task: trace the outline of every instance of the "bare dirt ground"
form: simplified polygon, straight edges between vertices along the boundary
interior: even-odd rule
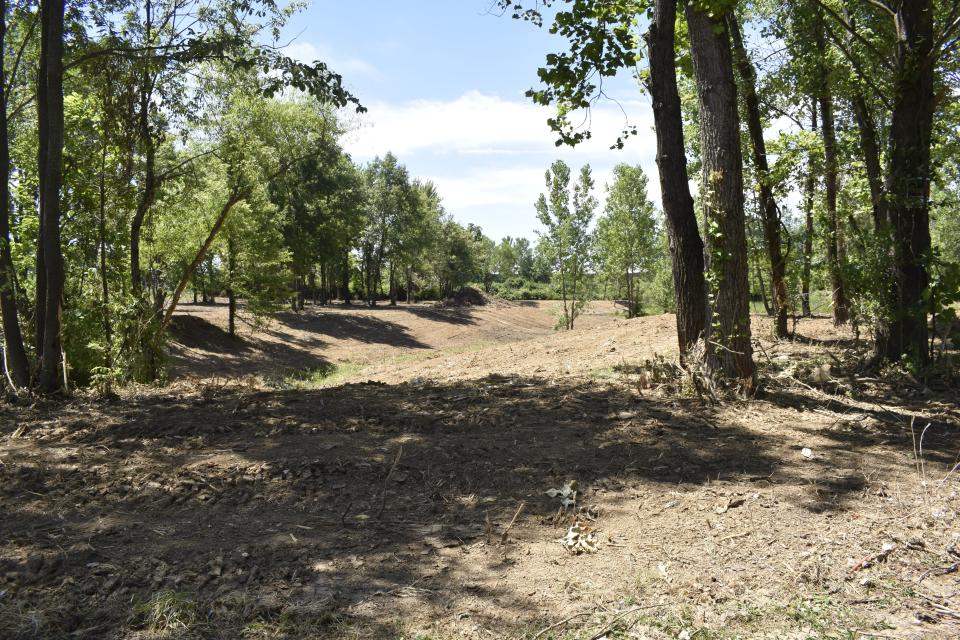
[[[112,400],[80,396],[61,403],[11,398],[0,411],[0,638],[582,638],[960,638],[960,473],[949,473],[958,460],[960,420],[956,389],[921,384],[903,375],[856,377],[850,336],[821,319],[800,321],[797,341],[760,343],[763,388],[757,399],[713,402],[655,382],[662,365],[644,366],[644,360],[675,352],[670,316],[625,320],[598,306],[574,332],[555,333],[548,305],[501,305],[460,309],[319,309],[281,316],[267,331],[247,331],[236,343],[224,334],[223,308],[187,308],[173,365],[181,379],[166,388],[131,389]],[[574,555],[559,543],[575,520],[592,530],[597,551]],[[342,370],[312,386],[286,376],[290,369],[333,370]],[[565,508],[546,491],[577,480],[576,503]],[[756,319],[755,334],[767,335],[766,319]],[[827,376],[810,372],[831,363]]]
[[[489,349],[540,338],[554,339],[559,336],[554,330],[558,303],[537,301],[521,302],[495,301],[488,305],[467,307],[444,307],[431,303],[345,307],[341,305],[307,306],[302,313],[282,312],[263,327],[240,321],[236,338],[227,333],[227,305],[181,305],[174,322],[175,341],[172,351],[172,376],[236,376],[251,375],[274,377],[299,369],[333,370],[339,367],[351,370],[363,367],[365,379],[402,380],[418,375],[421,368],[413,365],[436,360],[440,357],[465,353],[486,353]],[[612,303],[594,302],[578,320],[580,331],[617,324]],[[497,350],[493,358],[498,360],[502,356]]]

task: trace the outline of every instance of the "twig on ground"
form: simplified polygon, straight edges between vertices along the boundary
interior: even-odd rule
[[[563,625],[579,617],[591,615],[595,612],[591,610],[589,611],[581,612],[574,614],[571,616],[542,629],[532,636],[531,640],[535,640],[546,633]]]
[[[635,607],[622,612],[616,616],[600,631],[592,636],[591,636],[590,640],[599,640],[611,631],[613,627],[618,621],[627,616],[638,611],[647,610],[660,607],[661,605],[658,604],[654,605],[650,605]]]
[[[501,545],[506,543],[507,537],[509,532],[515,523],[518,517],[524,508],[526,503],[521,502],[516,511],[513,517],[501,535],[500,543]]]
[[[954,563],[945,567],[936,567],[926,570],[918,579],[918,586],[927,577],[930,575],[946,575],[957,572],[960,568],[960,563]]]
[[[401,444],[398,450],[397,454],[384,480],[384,485],[381,504],[377,514],[376,519],[379,520],[382,514],[385,509],[388,489],[389,487],[389,482],[399,462],[402,455],[403,448]]]

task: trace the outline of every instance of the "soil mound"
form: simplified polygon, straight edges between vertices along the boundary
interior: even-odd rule
[[[490,304],[493,300],[491,297],[476,288],[467,286],[463,287],[452,296],[448,297],[440,303],[440,306],[449,307],[461,307],[484,306]]]

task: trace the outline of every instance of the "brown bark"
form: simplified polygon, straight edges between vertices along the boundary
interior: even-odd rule
[[[885,218],[883,211],[883,188],[879,149],[875,124],[863,94],[858,92],[851,98],[851,104],[858,129],[867,177],[871,195],[871,202],[873,214],[874,230],[879,232]]]
[[[655,0],[647,40],[650,69],[648,88],[652,98],[657,144],[657,163],[672,262],[678,340],[681,359],[704,334],[706,329],[706,287],[704,277],[704,247],[698,228],[688,178],[684,144],[681,104],[677,86],[675,62],[675,38],[676,0]]]
[[[899,3],[896,18],[898,34],[894,104],[891,123],[889,160],[886,183],[886,212],[892,234],[894,278],[891,305],[892,317],[878,326],[877,355],[887,361],[897,361],[906,356],[922,367],[929,359],[927,348],[928,329],[923,294],[930,281],[924,262],[931,245],[929,225],[930,150],[935,100],[935,63],[933,45],[932,3],[928,0]]]
[[[344,252],[342,271],[342,290],[341,294],[344,305],[351,305],[350,279],[349,252],[348,250]]]
[[[803,245],[803,261],[801,277],[802,315],[809,318],[812,314],[810,304],[810,289],[812,262],[814,225],[815,168],[815,160],[814,155],[811,151],[808,155],[807,172],[805,177],[804,196],[805,230]],[[816,100],[811,100],[811,130],[815,132],[818,128]]]
[[[10,199],[9,184],[10,164],[6,109],[7,105],[6,86],[6,76],[4,72],[4,60],[6,29],[6,0],[0,0],[0,110],[0,183],[0,250],[0,313],[2,320],[4,343],[4,356],[3,363],[5,375],[14,388],[26,388],[29,384],[29,363],[26,352],[19,320],[19,311],[15,286],[15,273],[10,245]]]
[[[775,319],[774,327],[776,337],[785,339],[788,335],[787,316],[789,301],[786,277],[786,264],[783,254],[780,237],[781,219],[771,183],[758,97],[756,91],[756,73],[744,47],[739,23],[732,11],[726,20],[729,27],[734,55],[740,74],[754,165],[759,185],[759,200],[764,236],[771,268],[771,281]]]
[[[749,305],[740,126],[730,41],[723,16],[712,18],[688,3],[685,9],[690,40],[693,65],[699,100],[702,167],[702,183],[701,198],[704,209],[708,263],[707,268],[712,278],[711,289],[714,307],[708,316],[711,330],[710,338],[716,363],[724,376],[739,381],[745,392],[752,392],[755,383],[752,353]]]
[[[105,176],[107,152],[107,147],[105,142],[102,150],[101,165],[99,179],[99,220],[98,231],[100,268],[102,315],[105,345],[104,356],[104,365],[108,368],[112,366],[111,352],[112,340],[112,331],[109,304],[110,298],[107,268],[106,241],[106,181]]]
[[[821,131],[824,147],[824,179],[827,205],[826,218],[826,233],[827,259],[831,282],[834,325],[845,324],[849,318],[848,305],[843,278],[840,250],[839,227],[837,208],[838,182],[838,171],[837,148],[833,110],[833,97],[830,88],[830,73],[825,60],[828,53],[823,27],[819,24],[816,35],[816,44],[820,61],[819,65],[820,81],[818,89],[818,100],[821,118]]]
[[[236,308],[237,310],[234,282],[236,275],[235,241],[232,237],[227,237],[228,253],[227,259],[228,281],[228,287],[226,291],[228,299],[228,332],[231,337],[236,336]]]
[[[41,6],[41,68],[38,91],[38,137],[40,141],[38,161],[39,167],[41,235],[39,241],[42,248],[45,284],[42,300],[38,300],[38,307],[42,306],[42,330],[39,356],[40,364],[37,382],[40,391],[47,393],[61,389],[64,381],[59,374],[62,354],[61,343],[61,323],[64,274],[60,224],[60,193],[62,182],[62,158],[64,137],[63,76],[63,44],[64,0],[45,0]]]
[[[142,66],[139,93],[138,131],[139,141],[143,148],[145,159],[143,175],[143,186],[138,196],[137,205],[130,227],[130,262],[132,290],[137,297],[141,294],[143,284],[140,266],[140,236],[146,214],[155,201],[157,190],[155,164],[156,147],[150,131],[149,116],[154,80],[149,68],[149,53],[146,53],[141,61]],[[148,0],[145,3],[145,45],[149,48],[152,38],[152,1]]]

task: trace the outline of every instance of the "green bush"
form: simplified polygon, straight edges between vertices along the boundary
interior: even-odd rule
[[[507,300],[555,300],[560,298],[559,292],[550,284],[513,276],[502,281],[494,283],[492,287],[492,293],[498,297]]]

